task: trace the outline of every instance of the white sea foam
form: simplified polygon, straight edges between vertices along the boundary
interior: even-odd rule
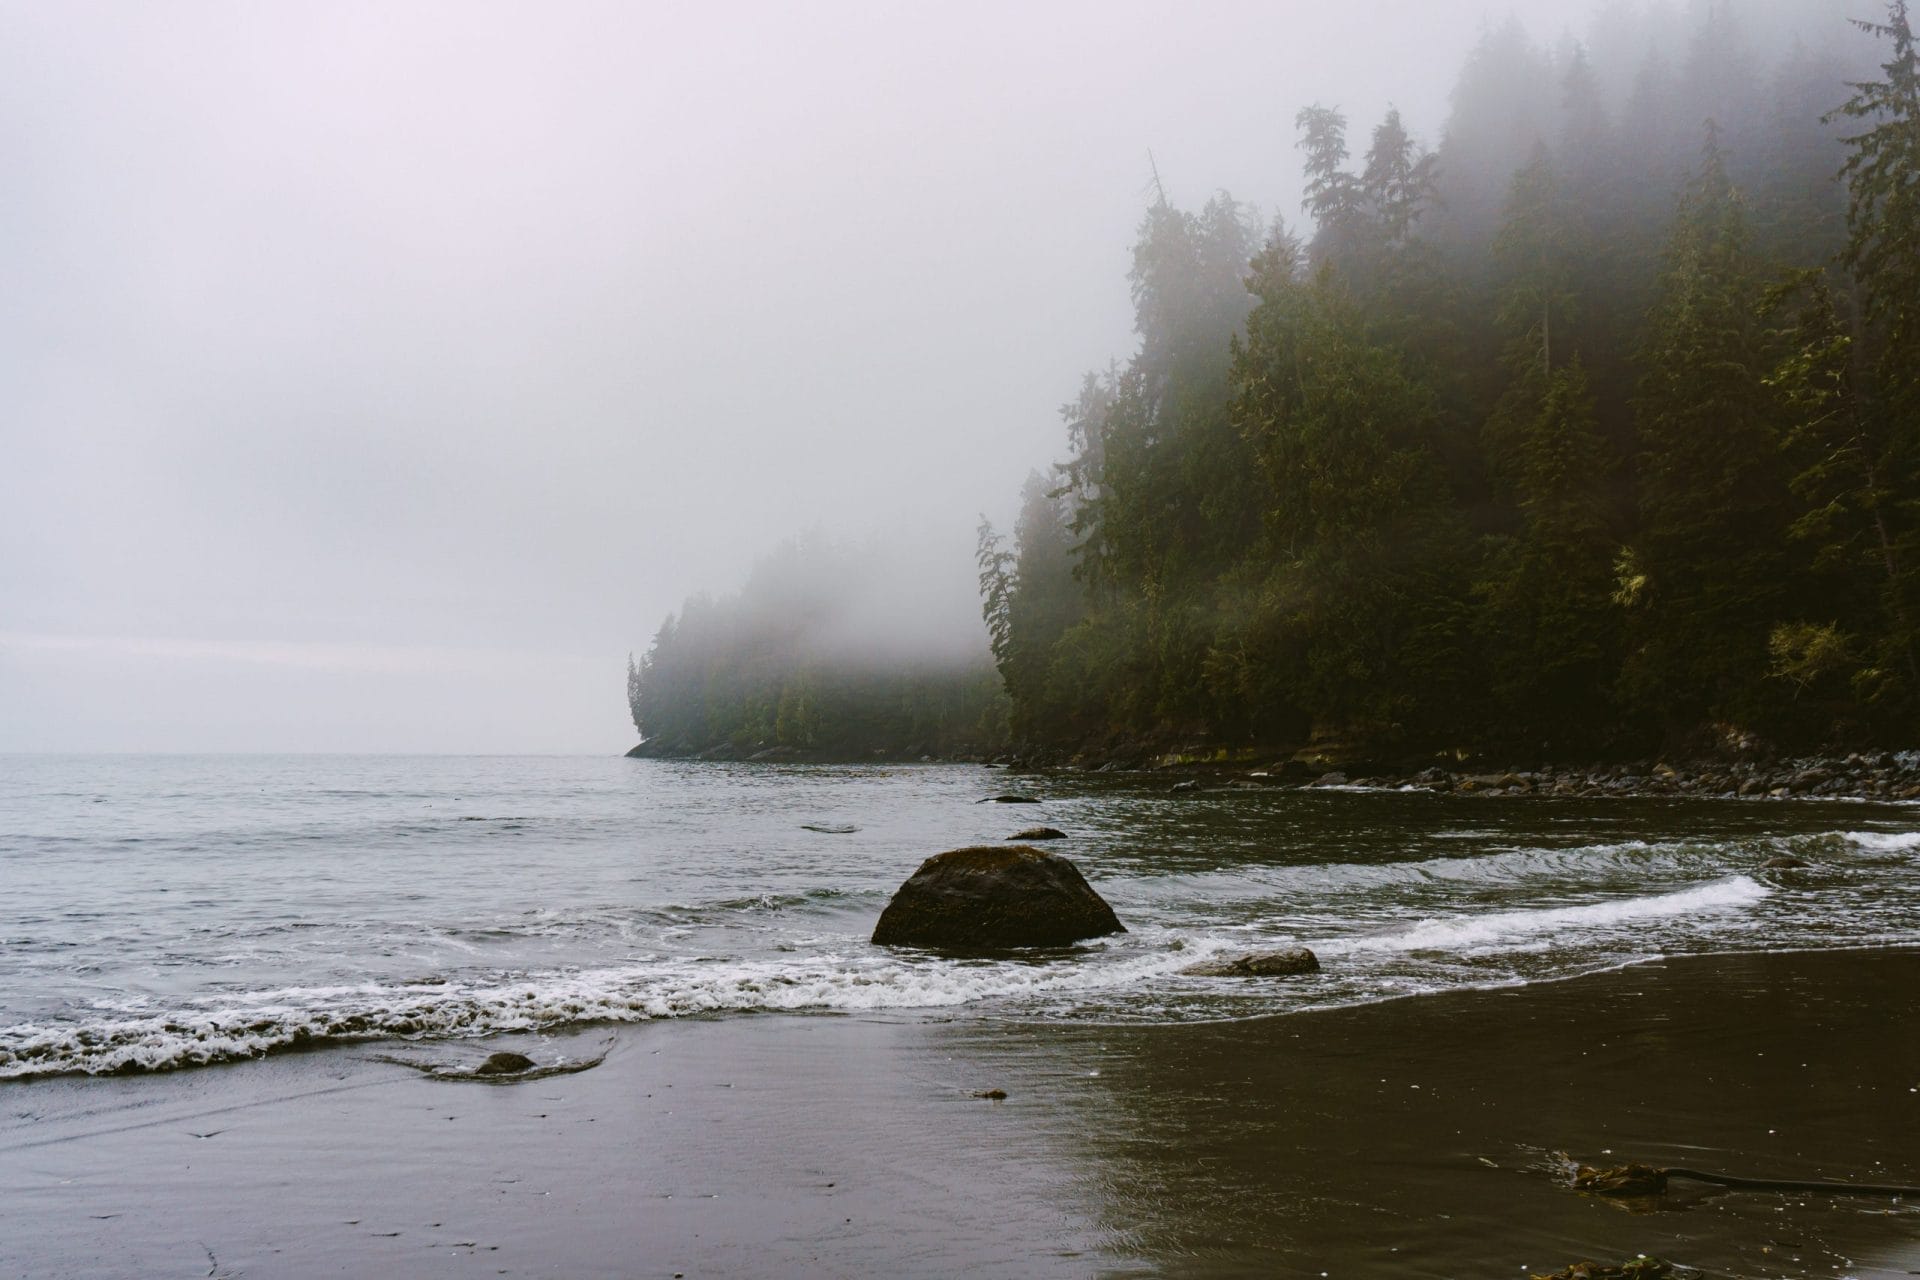
[[[778,1011],[862,1011],[940,1008],[995,1000],[1129,998],[1220,952],[1280,941],[1264,930],[1227,929],[1200,935],[1153,929],[1068,956],[1038,960],[968,960],[877,952],[848,937],[817,936],[799,956],[649,960],[610,967],[478,982],[453,980],[399,985],[364,983],[259,990],[158,1015],[136,1006],[100,1011],[84,1022],[0,1027],[0,1078],[71,1072],[106,1073],[166,1070],[263,1055],[278,1049],[343,1040],[462,1037],[541,1031],[594,1022],[638,1022],[692,1015]],[[1315,949],[1328,956],[1425,951],[1538,953],[1558,948],[1557,933],[1584,940],[1624,924],[1737,910],[1766,898],[1770,890],[1741,875],[1679,892],[1566,906],[1425,920],[1413,927],[1367,937],[1312,939]]]
[[[1598,867],[1643,878],[1657,874],[1692,879],[1726,868],[1730,847],[1690,841],[1652,842],[1634,839],[1559,848],[1519,847],[1398,862],[1338,862],[1269,866],[1243,864],[1217,870],[1160,877],[1161,882],[1215,902],[1290,894],[1366,894],[1383,887],[1456,884],[1517,885],[1538,882],[1556,883],[1590,877]]]
[[[627,966],[479,985],[450,983],[385,988],[372,984],[261,991],[212,1007],[164,1016],[109,1016],[77,1025],[0,1027],[0,1079],[65,1072],[107,1073],[153,1071],[259,1056],[276,1049],[339,1040],[465,1036],[534,1031],[591,1022],[635,1022],[700,1014],[818,1010],[862,1011],[945,1007],[992,999],[1058,992],[1117,990],[1172,973],[1221,949],[1218,940],[1176,950],[1165,947],[1110,958],[1086,954],[1038,963],[970,961],[832,952],[792,963],[727,959]]]
[[[1870,852],[1901,852],[1920,849],[1920,832],[1846,832],[1844,837],[1852,843]]]
[[[1409,928],[1359,938],[1335,940],[1318,947],[1323,953],[1336,954],[1369,951],[1399,952],[1433,950],[1513,949],[1532,946],[1533,937],[1542,933],[1568,931],[1594,932],[1647,920],[1700,915],[1746,908],[1769,896],[1770,890],[1748,877],[1737,876],[1690,889],[1664,894],[1615,899],[1561,907],[1507,911],[1425,920]]]

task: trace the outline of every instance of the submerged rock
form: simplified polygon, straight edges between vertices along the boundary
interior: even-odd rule
[[[435,1080],[449,1082],[474,1082],[491,1085],[512,1085],[590,1070],[604,1062],[607,1050],[603,1047],[602,1052],[590,1058],[574,1061],[562,1061],[541,1067],[526,1055],[509,1051],[496,1052],[475,1067],[424,1060],[411,1056],[375,1055],[373,1060],[407,1068]]]
[[[1054,840],[1067,838],[1066,833],[1050,827],[1035,827],[1018,832],[1006,838],[1011,841]]]
[[[1588,1261],[1577,1263],[1549,1275],[1534,1274],[1531,1280],[1678,1280],[1681,1276],[1695,1274],[1690,1272],[1683,1273],[1661,1259],[1644,1256],[1617,1266]]]
[[[1622,1166],[1603,1168],[1581,1165],[1575,1172],[1573,1183],[1574,1189],[1600,1195],[1626,1197],[1659,1195],[1666,1191],[1669,1171],[1638,1163],[1630,1163]]]
[[[1126,931],[1107,904],[1068,859],[1023,845],[970,847],[929,857],[898,890],[881,915],[871,940],[877,944],[964,950],[997,950],[1020,947],[1063,946],[1089,938]]]
[[[1808,867],[1810,864],[1805,860],[1793,855],[1778,855],[1767,859],[1760,865],[1767,869],[1791,869]]]
[[[1020,804],[1032,804],[1039,803],[1037,798],[1029,796],[1013,794],[1003,794],[985,798],[977,803]]]
[[[1233,977],[1287,976],[1317,971],[1320,967],[1317,957],[1310,949],[1300,947],[1207,961],[1180,970],[1186,976]]]

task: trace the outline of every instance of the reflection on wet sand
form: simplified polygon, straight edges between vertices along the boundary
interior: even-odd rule
[[[1175,1275],[1490,1276],[1552,1271],[1584,1258],[1618,1262],[1642,1253],[1742,1277],[1908,1275],[1920,1262],[1920,1206],[1900,1199],[1730,1190],[1692,1183],[1656,1199],[1614,1200],[1575,1192],[1557,1151],[1602,1164],[1634,1160],[1757,1177],[1914,1184],[1920,1177],[1912,1139],[1920,1127],[1920,1030],[1912,1016],[1920,982],[1920,952],[1738,956],[1645,966],[1567,983],[1385,1003],[1367,1008],[1203,1027],[987,1030],[954,1028],[952,1036],[1005,1057],[1004,1074],[1026,1077],[1034,1123],[1077,1152],[1087,1213],[1105,1226],[1119,1271],[1138,1265]]]

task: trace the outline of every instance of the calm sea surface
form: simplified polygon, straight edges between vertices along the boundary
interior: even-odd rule
[[[1662,955],[1920,944],[1920,807],[1839,802],[1474,799],[1396,792],[1239,790],[1170,795],[1165,777],[1017,776],[973,766],[756,766],[541,757],[0,757],[0,1077],[190,1067],[328,1039],[470,1037],[610,1021],[782,1011],[929,1010],[947,1017],[1126,1023],[1231,1019],[1564,978]],[[875,948],[865,940],[889,894],[928,854],[1003,837],[1038,822],[1070,833],[1057,844],[1113,904],[1129,933],[1070,951],[1016,959],[962,960]],[[1326,968],[1316,977],[1236,982],[1181,977],[1180,969],[1212,954],[1295,943],[1314,947]],[[1790,852],[1814,864],[1803,871],[1764,870],[1765,859]],[[977,803],[1011,789],[1040,798],[1030,806]]]

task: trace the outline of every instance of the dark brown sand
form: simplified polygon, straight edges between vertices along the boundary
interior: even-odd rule
[[[1800,1194],[1698,1192],[1646,1213],[1572,1193],[1547,1168],[1554,1148],[1594,1162],[1640,1160],[1757,1176],[1920,1182],[1920,951],[1752,956],[1649,965],[1578,981],[1227,1025],[1117,1028],[772,1015],[594,1030],[572,1039],[407,1047],[423,1060],[479,1062],[494,1047],[588,1058],[613,1041],[605,1064],[587,1072],[505,1085],[433,1080],[357,1046],[146,1079],[41,1081],[0,1086],[0,1276],[1094,1276],[1518,1277],[1576,1261],[1658,1254],[1729,1277],[1920,1275],[1920,1204]]]

